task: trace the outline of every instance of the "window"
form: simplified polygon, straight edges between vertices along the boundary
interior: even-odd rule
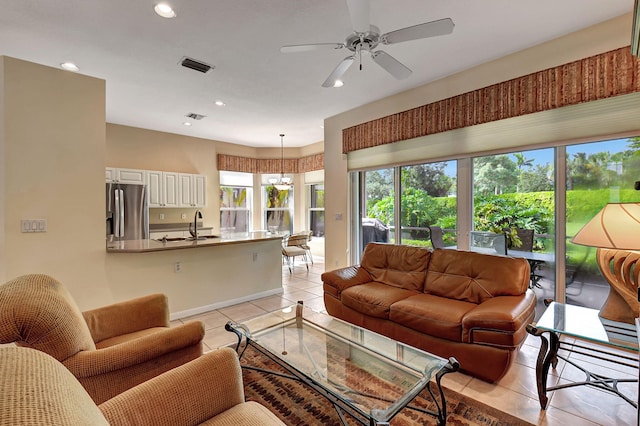
[[[388,168],[363,172],[362,186],[360,192],[362,199],[360,208],[361,212],[360,221],[361,226],[360,231],[363,250],[369,242],[394,242],[395,207],[394,198],[394,168]]]
[[[402,244],[431,247],[431,241],[429,227],[436,226],[442,229],[444,245],[455,245],[456,217],[456,161],[419,164],[400,168],[401,184],[401,201],[400,206],[401,240]]]
[[[253,175],[249,173],[222,171],[220,173],[220,228],[221,232],[246,232],[250,230],[251,226],[251,216]]]
[[[309,186],[309,221],[310,229],[315,237],[323,237],[324,235],[325,216],[324,207],[324,184],[313,184]]]
[[[567,238],[566,253],[566,278],[565,295],[567,303],[599,309],[608,296],[609,286],[600,272],[596,259],[596,248],[571,244],[570,239],[609,202],[638,202],[640,195],[634,188],[634,182],[640,179],[640,137],[636,137],[591,143],[566,146],[566,167],[567,171],[566,192],[566,221],[565,226]]]
[[[263,190],[264,210],[264,222],[268,230],[275,232],[284,232],[293,233],[292,211],[293,203],[293,188],[289,190],[278,190],[274,185],[265,185]]]
[[[251,191],[250,188],[227,186],[220,186],[220,228],[221,232],[248,232],[250,221],[249,195]]]

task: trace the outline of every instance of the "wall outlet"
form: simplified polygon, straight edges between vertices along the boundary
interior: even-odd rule
[[[164,213],[160,213],[159,215],[159,219],[162,220],[166,219],[165,218],[165,217]]]
[[[181,215],[181,219],[186,219],[187,217],[186,213],[182,213]]]
[[[253,252],[252,254],[252,258],[253,262],[256,262],[258,259],[258,254],[257,252]]]
[[[175,262],[174,267],[174,273],[178,273],[181,272],[182,269],[181,262],[177,261],[179,262]]]

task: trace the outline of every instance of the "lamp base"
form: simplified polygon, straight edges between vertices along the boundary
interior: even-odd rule
[[[598,248],[596,252],[597,263],[603,276],[610,286],[609,295],[607,299],[600,310],[600,317],[608,320],[627,323],[634,324],[635,318],[639,316],[639,304],[637,300],[638,285],[640,273],[640,265],[636,265],[640,259],[640,253],[631,251],[611,249]]]

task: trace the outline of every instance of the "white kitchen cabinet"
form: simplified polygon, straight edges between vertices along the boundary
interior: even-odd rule
[[[112,168],[106,168],[105,173],[106,182],[111,182],[129,184],[135,184],[144,185],[146,182],[146,174],[145,170],[134,169]]]
[[[206,207],[206,175],[187,174],[181,173],[179,177],[180,185],[180,207]]]
[[[180,197],[179,173],[173,172],[151,171],[146,171],[146,180],[148,188],[149,207],[179,207]]]

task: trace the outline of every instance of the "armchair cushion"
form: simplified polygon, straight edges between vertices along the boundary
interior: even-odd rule
[[[60,361],[68,358],[81,351],[92,351],[96,349],[95,345],[88,327],[78,307],[66,289],[56,280],[46,275],[38,274],[32,274],[19,277],[6,283],[0,287],[0,343],[14,343],[30,347],[47,353]]]

